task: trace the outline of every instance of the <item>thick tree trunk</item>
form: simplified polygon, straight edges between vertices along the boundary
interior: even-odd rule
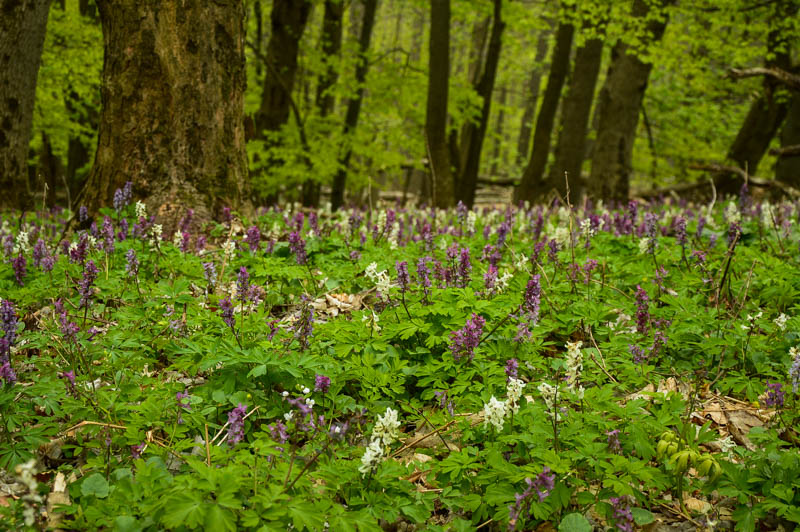
[[[27,159],[32,126],[36,85],[45,36],[50,0],[0,0],[0,207],[26,209],[31,206],[27,183],[28,170]]]
[[[556,34],[556,41],[544,96],[534,130],[533,151],[530,159],[524,171],[520,185],[515,191],[514,197],[515,201],[525,200],[534,201],[544,193],[542,179],[550,150],[552,131],[564,82],[569,71],[570,61],[570,53],[574,31],[573,24],[560,22]]]
[[[102,79],[102,107],[97,151],[93,168],[76,205],[84,204],[93,212],[112,203],[114,190],[132,180],[135,196],[144,199],[149,211],[158,215],[168,232],[188,208],[194,208],[198,223],[209,219],[225,205],[239,207],[245,197],[247,166],[243,117],[243,99],[246,81],[244,57],[244,4],[236,1],[190,3],[174,0],[153,3],[134,0],[97,0],[104,37],[104,65]]]
[[[534,65],[527,86],[527,92],[522,116],[517,144],[517,149],[516,162],[518,166],[523,166],[528,159],[532,129],[537,106],[540,88],[543,69],[541,65],[547,54],[551,30],[548,29],[540,34],[537,41],[537,47],[534,61]]]
[[[780,134],[780,139],[781,147],[795,146],[800,145],[800,92],[795,91],[788,111],[787,116]],[[797,189],[800,189],[800,153],[781,155],[776,164],[776,179],[777,179]]]
[[[599,94],[597,106],[599,112],[597,138],[593,148],[592,165],[587,191],[598,198],[624,201],[628,199],[630,176],[632,172],[632,155],[641,106],[653,64],[642,62],[626,44],[619,42],[613,47],[611,63],[606,80]],[[648,44],[658,42],[663,35],[666,25],[666,17],[649,17],[651,5],[647,0],[634,0],[633,15],[639,18],[651,18],[647,24]],[[665,7],[669,0],[661,0],[655,7]]]
[[[346,113],[343,134],[345,145],[344,152],[339,160],[339,166],[333,180],[331,195],[332,210],[337,210],[343,205],[347,174],[352,153],[350,135],[357,127],[364,96],[364,85],[369,66],[367,58],[375,22],[377,7],[377,0],[364,0],[364,13],[359,40],[359,60],[355,74],[357,88],[355,97],[349,100]]]
[[[331,89],[336,84],[338,77],[338,69],[335,63],[339,55],[342,42],[342,23],[344,6],[342,0],[325,0],[321,40],[321,48],[325,56],[325,66],[319,77],[316,92],[315,102],[320,118],[326,118],[333,110],[335,99]],[[308,179],[303,184],[303,205],[314,207],[319,206],[320,184],[318,180]]]
[[[569,178],[570,200],[577,204],[583,193],[583,178],[581,174],[582,165],[586,155],[586,142],[587,130],[594,94],[602,59],[603,41],[598,37],[586,41],[576,52],[572,74],[562,108],[561,123],[555,150],[555,160],[550,170],[548,188],[555,188],[563,198],[566,194],[565,171]]]
[[[463,166],[458,182],[457,198],[470,208],[473,206],[477,184],[481,153],[490,114],[492,97],[502,43],[502,34],[505,24],[502,18],[502,0],[494,0],[494,11],[492,29],[483,72],[474,88],[482,101],[481,113],[478,123],[469,122],[467,130],[469,139],[467,143],[468,147]]]
[[[446,208],[454,204],[454,185],[446,136],[449,73],[450,21],[450,0],[431,0],[431,13],[429,51],[429,80],[427,92],[426,117],[425,129],[427,148],[433,180],[433,203],[438,207]]]

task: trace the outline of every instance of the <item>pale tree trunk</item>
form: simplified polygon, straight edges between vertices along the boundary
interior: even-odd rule
[[[597,198],[624,201],[628,199],[630,178],[632,171],[632,155],[641,106],[653,64],[642,62],[628,46],[621,42],[613,47],[611,63],[606,80],[598,96],[598,125],[597,138],[593,148],[590,178],[587,184],[587,192]],[[653,6],[646,0],[634,0],[633,15],[641,18],[648,17],[647,29],[650,38],[648,45],[660,41],[666,27],[666,17],[649,17],[651,7],[664,9],[670,1],[662,0]]]
[[[527,160],[530,147],[531,134],[539,96],[542,75],[543,71],[542,64],[547,54],[550,35],[550,29],[541,32],[537,40],[537,47],[534,61],[534,65],[527,85],[523,111],[517,144],[516,164],[521,167]]]
[[[28,170],[27,159],[32,127],[37,78],[43,49],[50,0],[0,0],[0,207],[26,210],[31,207],[31,198],[28,192]]]
[[[450,19],[450,0],[431,0],[431,13],[429,51],[429,79],[427,92],[426,119],[425,131],[428,155],[430,162],[433,186],[433,202],[435,206],[445,208],[454,205],[454,185],[446,136],[449,73]]]
[[[357,127],[364,96],[364,85],[368,71],[367,56],[375,23],[377,8],[377,0],[364,0],[364,13],[359,40],[359,58],[355,74],[357,88],[355,97],[348,101],[343,132],[343,137],[346,144],[342,155],[339,160],[337,172],[334,176],[331,193],[331,205],[333,210],[338,210],[344,203],[347,175],[352,154],[351,141],[350,137]]]
[[[576,204],[582,196],[584,179],[581,174],[582,165],[586,155],[586,140],[588,124],[597,80],[602,60],[603,42],[601,38],[593,38],[586,41],[576,52],[572,74],[567,89],[562,108],[559,131],[555,151],[555,160],[550,171],[548,188],[557,190],[562,197],[566,197],[566,187],[565,172],[569,179],[570,201]]]
[[[342,23],[344,6],[342,0],[325,0],[321,40],[321,48],[325,56],[325,66],[319,77],[316,92],[315,103],[321,118],[325,118],[333,111],[335,99],[331,90],[337,82],[338,76],[338,69],[336,64],[342,44]],[[319,206],[320,188],[319,180],[307,179],[303,184],[303,205],[314,207]]]
[[[534,201],[540,198],[544,191],[543,177],[550,150],[552,131],[564,83],[569,71],[570,61],[570,53],[574,31],[573,24],[560,22],[556,34],[556,40],[547,83],[540,111],[536,121],[533,140],[533,152],[525,169],[519,187],[515,190],[514,201]]]
[[[481,113],[477,123],[469,122],[466,133],[469,138],[467,142],[467,151],[464,155],[464,164],[461,170],[458,182],[457,198],[470,208],[474,204],[482,148],[487,128],[491,107],[492,97],[502,44],[502,34],[505,24],[502,18],[502,0],[494,0],[494,10],[492,30],[486,55],[486,60],[483,71],[474,88],[482,101]]]
[[[194,209],[197,223],[208,220],[225,206],[241,207],[246,194],[247,165],[243,116],[243,99],[246,81],[244,55],[244,4],[240,2],[216,2],[186,3],[174,0],[153,3],[136,0],[97,0],[104,38],[104,65],[102,77],[102,104],[97,151],[93,168],[76,205],[85,205],[93,212],[112,203],[114,191],[131,180],[135,197],[144,200],[149,212],[157,215],[168,233],[189,208]]]

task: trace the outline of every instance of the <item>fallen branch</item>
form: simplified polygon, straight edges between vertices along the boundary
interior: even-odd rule
[[[786,157],[800,155],[800,145],[792,145],[778,148],[772,148],[768,151],[771,155],[775,155],[779,157]]]
[[[439,433],[443,430],[449,427],[456,422],[452,420],[444,425],[422,436],[407,443],[404,443],[404,445],[392,454],[391,457],[396,457],[402,452],[410,448],[415,446],[422,441],[430,437]]]

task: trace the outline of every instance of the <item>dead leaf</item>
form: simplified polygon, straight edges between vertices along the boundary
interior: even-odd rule
[[[70,498],[67,489],[68,484],[66,478],[63,473],[58,472],[54,481],[53,487],[47,498],[47,528],[58,530],[64,516],[56,509],[56,505],[70,505]]]

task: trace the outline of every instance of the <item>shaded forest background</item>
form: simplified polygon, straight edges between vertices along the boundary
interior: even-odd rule
[[[787,0],[660,0],[543,2],[528,0],[250,0],[220,4],[214,11],[173,1],[151,8],[133,2],[23,0],[3,3],[5,25],[21,27],[30,18],[29,36],[41,32],[41,58],[29,126],[10,127],[9,95],[3,99],[3,204],[19,208],[35,200],[97,209],[126,180],[134,181],[136,195],[159,203],[208,204],[209,214],[226,205],[299,201],[306,205],[364,203],[377,189],[394,190],[397,196],[440,205],[473,204],[477,188],[492,183],[512,187],[514,200],[545,201],[565,194],[565,171],[573,201],[584,196],[618,201],[668,187],[689,194],[712,178],[719,192],[737,192],[745,177],[756,185],[791,193],[800,188],[800,85],[796,49],[799,32],[798,2]],[[137,143],[161,144],[131,151],[125,132],[142,124],[178,120],[173,114],[185,115],[180,131],[197,130],[179,156],[170,146],[174,132],[144,128]],[[12,165],[14,136],[25,136],[25,169]],[[24,59],[8,39],[0,45],[4,62]],[[185,88],[194,87],[222,87],[218,98],[200,97]],[[131,71],[122,59],[144,53],[156,59],[139,61]],[[197,110],[222,126],[218,131],[193,114]],[[195,185],[190,194],[183,191],[183,182],[213,182],[217,185]],[[137,152],[136,158],[163,161],[132,164],[125,154]],[[190,160],[182,166],[162,162],[170,157]],[[213,169],[196,159],[221,160]],[[171,185],[156,186],[162,172]],[[35,42],[24,46],[35,57]],[[15,84],[4,79],[6,93]],[[195,54],[197,64],[183,60]]]

